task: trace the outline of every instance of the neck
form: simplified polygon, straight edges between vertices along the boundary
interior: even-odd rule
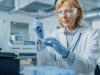
[[[70,33],[77,27],[67,27],[65,28],[68,33]]]

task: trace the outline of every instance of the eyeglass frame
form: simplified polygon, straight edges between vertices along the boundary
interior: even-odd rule
[[[73,16],[74,15],[77,13],[78,9],[76,8],[72,8],[70,9],[58,10],[57,12],[59,15],[68,13],[68,11],[71,15],[71,12]],[[73,10],[73,11],[72,12],[72,10]]]

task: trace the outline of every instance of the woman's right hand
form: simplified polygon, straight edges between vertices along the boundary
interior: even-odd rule
[[[37,35],[40,39],[43,39],[44,37],[43,24],[41,22],[37,22],[35,25],[34,29]]]

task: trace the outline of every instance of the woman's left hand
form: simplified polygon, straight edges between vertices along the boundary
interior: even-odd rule
[[[49,46],[53,48],[60,54],[63,56],[66,56],[68,52],[68,49],[63,46],[60,42],[60,41],[55,38],[51,37],[44,39],[44,44],[47,46]]]

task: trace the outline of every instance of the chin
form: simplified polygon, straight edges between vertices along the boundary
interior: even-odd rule
[[[63,26],[66,27],[70,26],[68,25],[70,24],[65,24],[64,22]]]

